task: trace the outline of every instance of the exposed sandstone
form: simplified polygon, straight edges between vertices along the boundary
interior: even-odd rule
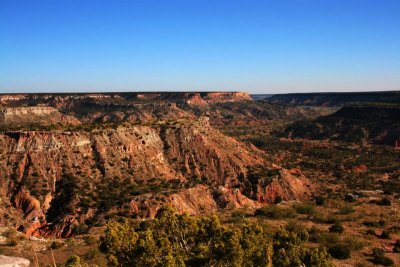
[[[3,267],[27,267],[30,265],[30,261],[27,259],[19,257],[15,257],[0,255],[0,266]]]
[[[314,185],[298,170],[294,172],[281,168],[280,171],[280,175],[274,178],[266,184],[262,184],[258,185],[257,193],[256,193],[258,201],[262,203],[273,203],[278,196],[282,198],[282,200],[288,201],[289,200],[300,200],[307,199],[316,189]]]
[[[75,125],[81,123],[76,118],[62,114],[56,109],[52,107],[46,106],[33,106],[31,107],[10,107],[4,108],[0,110],[0,125],[6,125],[13,124],[11,125],[34,124],[38,124],[47,125],[59,123],[62,124],[71,124]]]
[[[166,202],[171,203],[180,211],[195,214],[218,209],[223,206],[213,197],[214,187],[223,186],[227,188],[221,191],[226,195],[223,201],[236,207],[256,204],[229,187],[238,183],[238,178],[246,175],[249,166],[267,164],[261,156],[261,152],[250,146],[245,145],[232,138],[223,135],[209,126],[207,117],[201,117],[198,122],[176,125],[130,126],[98,130],[91,132],[53,132],[40,131],[8,132],[0,135],[0,145],[5,148],[1,154],[0,171],[2,188],[8,188],[1,197],[11,196],[10,203],[22,213],[24,222],[21,228],[28,235],[52,235],[66,237],[70,235],[79,218],[89,218],[94,214],[93,209],[85,210],[79,206],[83,192],[96,192],[96,185],[104,179],[116,177],[133,181],[145,181],[155,177],[162,180],[178,179],[183,183],[189,183],[193,180],[201,180],[208,183],[212,187],[204,186],[190,188],[168,196],[162,201],[156,203],[145,198],[143,202],[131,203],[132,213],[142,217],[152,217],[159,206]],[[68,188],[76,185],[60,180],[66,173],[86,184],[82,189]],[[67,200],[63,192],[68,189],[77,191]],[[73,216],[67,219],[63,216],[66,208]],[[62,210],[57,205],[66,205]]]
[[[13,212],[19,214],[15,223],[26,235],[67,237],[73,234],[74,228],[85,221],[94,218],[101,218],[108,210],[102,210],[97,201],[101,198],[100,186],[114,180],[125,181],[127,185],[145,185],[152,180],[157,180],[155,186],[174,181],[180,184],[175,189],[162,192],[141,193],[111,206],[110,212],[114,213],[123,212],[132,217],[151,218],[164,203],[170,203],[177,211],[192,214],[201,214],[226,208],[259,207],[261,203],[273,202],[278,195],[287,200],[308,198],[310,191],[310,184],[300,171],[287,171],[266,161],[264,153],[253,146],[244,144],[222,134],[210,126],[208,117],[202,116],[196,121],[195,116],[187,113],[172,103],[151,106],[148,113],[142,113],[140,108],[128,112],[116,111],[109,113],[92,113],[86,117],[90,121],[131,121],[144,120],[143,124],[122,124],[82,131],[76,129],[71,131],[60,129],[56,131],[8,131],[0,134],[0,145],[3,149],[0,153],[0,198],[13,206]],[[257,181],[251,186],[246,181],[251,166],[260,166],[264,168],[280,169],[279,175],[271,180]],[[214,94],[194,95],[195,99],[203,101],[228,101],[234,97],[246,99],[246,94]],[[67,96],[72,99],[79,98],[92,101],[102,101],[109,98],[113,101],[120,101],[119,95],[112,95],[105,97],[101,95],[86,95],[84,96]],[[65,96],[49,97],[49,101],[56,101],[63,109],[75,103]],[[58,114],[58,110],[46,109],[34,111],[44,118]],[[21,116],[18,110],[14,110],[10,113]],[[0,209],[1,215],[12,212]],[[145,95],[144,97],[162,97],[155,95]]]

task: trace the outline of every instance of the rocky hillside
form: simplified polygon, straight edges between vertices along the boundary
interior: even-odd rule
[[[338,109],[333,108],[317,107],[304,107],[275,104],[271,104],[265,101],[236,101],[238,102],[220,103],[216,103],[212,105],[205,106],[199,106],[181,105],[180,107],[190,113],[199,116],[208,116],[212,125],[215,126],[223,126],[230,125],[234,126],[239,125],[254,125],[267,124],[275,120],[294,121],[309,118],[315,118],[319,116],[331,114]]]
[[[306,120],[295,122],[282,131],[277,133],[278,136],[294,138],[325,139],[363,144],[383,144],[392,146],[396,146],[400,137],[400,107],[396,105],[380,104],[382,105],[372,104],[367,105],[347,106],[342,108],[338,111],[331,115],[320,117],[314,120]]]
[[[274,95],[266,100],[269,102],[275,104],[282,104],[314,106],[342,106],[354,103],[400,103],[400,91],[384,91],[380,92],[351,92],[347,93],[343,92],[337,93],[304,93],[282,94]]]
[[[30,235],[53,235],[67,237],[80,229],[103,223],[104,218],[113,214],[121,214],[132,217],[152,217],[163,203],[171,203],[177,210],[194,214],[213,211],[229,207],[257,206],[261,203],[273,201],[278,195],[285,200],[307,198],[310,194],[310,186],[307,179],[302,175],[294,175],[266,161],[262,152],[251,146],[243,144],[232,138],[226,137],[210,126],[207,117],[202,117],[198,120],[178,120],[134,125],[125,123],[82,130],[76,127],[71,130],[33,131],[6,131],[0,134],[0,144],[3,148],[0,155],[0,198],[6,209],[2,209],[0,222],[11,224]]]
[[[200,116],[208,116],[212,126],[233,125],[250,125],[265,124],[277,119],[290,121],[326,115],[333,112],[330,108],[312,107],[298,107],[283,105],[276,105],[261,101],[253,101],[247,93],[235,92],[207,92],[195,93],[183,92],[181,93],[120,93],[86,94],[28,94],[0,95],[0,106],[5,110],[26,110],[20,114],[30,113],[30,116],[18,116],[8,121],[23,122],[31,126],[37,124],[42,125],[57,124],[61,121],[68,122],[69,118],[73,117],[84,124],[127,121],[132,122],[139,122],[159,120],[193,119]],[[53,108],[51,116],[36,116],[27,110],[41,110]],[[7,124],[5,128],[0,122],[0,127],[6,130],[22,129],[15,124]],[[53,111],[58,112],[62,115],[56,115]]]
[[[230,102],[249,100],[252,100],[251,96],[247,93],[243,92],[130,92],[128,93],[76,93],[22,94],[0,94],[0,105],[7,106],[20,106],[28,104],[29,105],[34,106],[42,104],[55,107],[61,110],[64,110],[70,108],[77,103],[83,103],[89,107],[90,107],[90,103],[95,104],[103,103],[104,106],[123,105],[128,105],[134,103],[164,102],[185,103],[196,105],[206,105],[211,103]]]
[[[58,110],[52,107],[44,106],[32,106],[28,107],[11,107],[0,109],[0,126],[5,127],[11,127],[15,128],[23,126],[45,126],[58,124],[61,125],[75,125],[80,124],[79,120],[71,116],[68,116],[59,112]]]

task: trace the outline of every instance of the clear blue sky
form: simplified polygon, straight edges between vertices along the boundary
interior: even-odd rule
[[[0,92],[96,91],[219,90],[241,90],[257,93],[268,93],[324,91],[400,90],[400,0],[281,0],[269,1],[241,0],[166,0],[160,1],[144,0],[138,1],[106,0],[0,0]]]

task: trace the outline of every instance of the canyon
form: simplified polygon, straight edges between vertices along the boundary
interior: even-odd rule
[[[281,229],[309,239],[304,241],[307,247],[318,246],[336,266],[353,265],[358,261],[367,262],[375,246],[381,246],[396,263],[400,262],[393,239],[399,238],[397,214],[400,185],[400,155],[397,147],[399,134],[398,105],[392,101],[393,92],[378,94],[362,94],[361,103],[351,103],[359,94],[307,95],[294,99],[292,95],[252,97],[244,92],[140,92],[139,93],[23,94],[0,95],[0,210],[0,247],[2,254],[13,257],[3,261],[26,258],[35,263],[65,266],[70,259],[106,267],[106,259],[99,249],[99,245],[115,223],[134,233],[139,229],[146,230],[159,220],[160,211],[170,210],[189,221],[219,218],[222,229],[248,229],[249,225],[255,229],[264,229],[270,239]],[[352,253],[349,259],[340,259],[333,249],[339,245]],[[343,225],[344,233],[330,232],[336,225]],[[381,238],[389,230],[392,239]],[[378,224],[381,229],[370,230]]]
[[[4,207],[0,211],[0,222],[18,229],[27,235],[65,237],[73,235],[78,227],[104,223],[105,219],[109,214],[120,213],[137,218],[152,218],[159,207],[167,203],[173,206],[178,212],[193,214],[203,214],[226,209],[247,207],[256,208],[265,203],[272,203],[278,197],[284,200],[300,200],[309,198],[315,188],[304,175],[287,170],[269,161],[265,153],[248,143],[243,143],[223,134],[211,126],[209,117],[194,114],[190,109],[180,108],[179,104],[184,101],[185,105],[200,106],[229,102],[252,101],[246,93],[193,93],[148,94],[133,94],[43,95],[1,96],[0,101],[3,106],[1,119],[3,130],[0,134],[0,181],[1,188],[0,195]],[[87,101],[94,103],[90,111],[82,109],[87,106]],[[259,173],[273,173],[260,179]],[[108,101],[123,98],[118,104]]]

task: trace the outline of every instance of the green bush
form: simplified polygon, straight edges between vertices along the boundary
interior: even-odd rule
[[[59,267],[89,267],[89,265],[83,262],[79,256],[78,256],[72,255],[74,256],[70,256],[64,264]]]
[[[351,251],[346,247],[342,245],[338,244],[339,245],[334,245],[330,247],[329,247],[328,251],[331,256],[337,259],[346,259],[350,258],[351,254]]]
[[[352,203],[357,201],[357,199],[351,194],[347,194],[344,199],[346,201]]]
[[[386,225],[386,221],[382,220],[378,221],[364,221],[363,224],[364,226],[371,227],[381,227]]]
[[[371,229],[368,229],[365,234],[367,235],[371,235],[376,236],[376,234],[375,230]]]
[[[97,239],[91,236],[85,236],[83,239],[85,243],[85,245],[91,245],[96,243],[97,241]]]
[[[104,253],[110,266],[234,266],[254,267],[259,266],[301,266],[332,267],[329,254],[323,249],[309,248],[303,244],[307,238],[298,233],[281,229],[272,237],[261,227],[255,224],[248,224],[222,225],[217,217],[199,217],[177,214],[168,205],[158,211],[154,220],[148,221],[145,225],[133,226],[127,222],[121,223],[113,221],[109,223],[104,236],[101,238],[100,251]]]
[[[282,202],[283,200],[281,196],[277,196],[276,198],[275,196],[274,203],[274,204],[278,204]]]
[[[287,231],[283,229],[281,229],[274,235],[273,240],[273,256],[272,258],[273,266],[318,266],[323,267],[333,266],[330,262],[330,258],[327,252],[323,249],[314,249],[308,248],[303,244],[304,240],[294,232]]]
[[[342,233],[344,232],[344,228],[340,223],[337,223],[333,224],[333,225],[329,227],[329,232],[334,233]]]
[[[74,228],[74,232],[76,235],[80,235],[87,234],[89,230],[89,227],[82,223],[77,225]]]
[[[344,205],[346,206],[341,207],[339,211],[339,212],[341,215],[345,215],[355,212],[354,208],[348,205]]]
[[[385,197],[381,199],[379,203],[381,205],[387,206],[391,206],[392,203],[391,202],[390,198],[386,197]]]
[[[245,211],[241,210],[237,210],[233,212],[232,211],[231,218],[233,222],[238,222],[243,221],[246,217],[247,215]]]
[[[317,242],[324,246],[328,247],[335,244],[339,244],[340,242],[340,237],[337,233],[325,232],[318,232],[314,233],[310,233],[310,241],[312,238],[314,242]]]
[[[97,248],[93,248],[91,249],[90,249],[86,252],[84,256],[83,256],[85,260],[89,261],[94,259],[100,256],[100,252]]]
[[[10,239],[9,239],[6,245],[9,246],[14,247],[12,246],[17,246],[18,242],[16,238],[12,238]]]
[[[363,249],[367,244],[365,241],[358,239],[352,236],[348,237],[347,236],[344,240],[344,244],[349,250],[353,251],[357,251]]]
[[[270,244],[266,235],[262,228],[256,225],[246,225],[234,227],[226,227],[221,224],[217,217],[197,217],[176,214],[171,208],[166,206],[158,211],[155,219],[148,223],[145,228],[134,228],[127,223],[110,222],[104,235],[101,239],[100,250],[105,254],[110,266],[203,266],[208,264],[218,266],[268,266]]]
[[[375,264],[380,264],[384,266],[390,266],[394,265],[394,261],[386,256],[384,250],[380,248],[374,248],[372,254],[372,259],[371,261]]]
[[[389,231],[385,230],[383,231],[382,232],[380,236],[380,238],[385,239],[390,239],[391,237],[391,233]]]
[[[399,253],[400,251],[400,240],[397,240],[394,245],[393,250],[394,253]]]
[[[376,200],[374,199],[370,201],[371,202],[369,203],[376,204],[384,206],[391,206],[392,203],[391,202],[390,198],[386,197],[385,197],[380,200]]]
[[[313,214],[314,210],[314,206],[312,204],[302,203],[297,203],[299,204],[294,204],[293,207],[296,212],[300,214]]]
[[[315,204],[319,206],[321,206],[325,205],[325,198],[321,196],[317,196],[316,198],[315,196]]]
[[[296,234],[300,239],[304,241],[308,241],[309,239],[309,233],[306,227],[296,222],[291,220],[286,224],[285,229],[288,231],[296,233]]]
[[[62,247],[63,245],[64,247],[64,243],[60,241],[53,241],[50,246],[51,249],[57,249]]]
[[[296,216],[295,212],[292,208],[288,208],[280,207],[276,205],[270,205],[256,210],[255,215],[257,216],[261,216],[266,217],[269,219],[283,219],[292,218]]]

